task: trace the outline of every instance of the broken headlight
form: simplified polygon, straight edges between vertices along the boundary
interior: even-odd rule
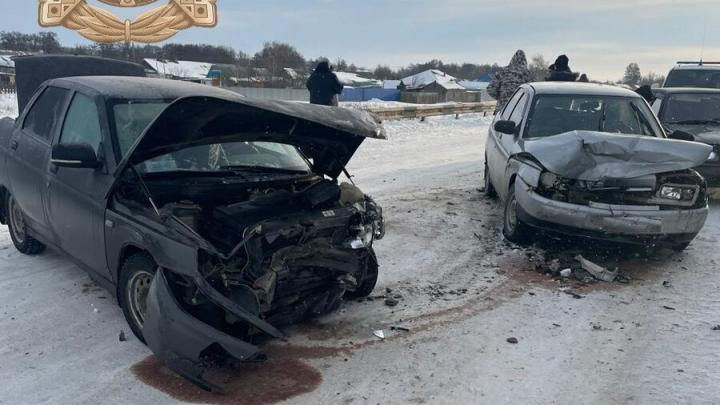
[[[376,230],[374,225],[370,224],[364,225],[359,225],[350,229],[355,232],[356,232],[357,236],[351,239],[346,244],[351,248],[355,250],[363,249],[371,247],[375,238],[376,234]]]
[[[658,193],[658,197],[662,199],[672,200],[677,201],[686,201],[690,202],[695,200],[698,189],[696,186],[687,186],[667,185],[663,185]]]

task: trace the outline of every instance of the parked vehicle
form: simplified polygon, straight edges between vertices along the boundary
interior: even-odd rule
[[[169,367],[210,391],[217,388],[203,378],[203,359],[216,356],[243,361],[261,358],[260,350],[251,343],[259,336],[283,337],[279,327],[336,310],[343,298],[367,296],[373,291],[379,273],[373,243],[384,236],[382,208],[355,186],[337,181],[349,160],[366,138],[385,139],[384,130],[369,113],[289,102],[251,100],[227,91],[190,83],[137,77],[99,76],[61,78],[42,83],[17,120],[0,120],[0,220],[8,226],[13,243],[21,253],[37,254],[47,246],[68,256],[91,274],[93,279],[115,293],[131,329]]]
[[[709,160],[697,169],[699,173],[705,177],[709,187],[720,187],[720,89],[678,88],[669,88],[665,89],[656,89],[654,93],[656,97],[653,107],[667,132],[677,137],[704,143],[712,146],[714,151]]]
[[[668,139],[659,122],[645,101],[632,91],[610,86],[576,83],[532,83],[521,87],[507,106],[496,118],[489,132],[486,149],[485,190],[491,196],[498,195],[505,205],[503,231],[507,239],[517,242],[527,241],[535,229],[549,230],[575,236],[637,244],[665,244],[679,250],[685,249],[703,227],[709,212],[705,180],[691,168],[704,164],[712,151],[711,147],[698,143]]]
[[[683,62],[681,61],[669,72],[662,87],[665,88],[720,88],[720,62]]]

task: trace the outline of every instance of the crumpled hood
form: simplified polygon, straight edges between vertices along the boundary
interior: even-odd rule
[[[284,143],[299,147],[312,160],[316,171],[334,178],[338,177],[365,138],[387,139],[384,130],[377,119],[367,112],[356,110],[319,106],[293,102],[261,100],[245,98],[226,98],[193,96],[179,99],[166,108],[145,131],[128,153],[117,169],[117,175],[121,174],[128,165],[134,165],[159,156],[193,146],[231,142],[260,141]]]
[[[524,143],[523,151],[531,155],[550,172],[566,178],[589,181],[596,181],[604,179],[624,179],[688,169],[699,166],[706,162],[713,148],[702,143],[664,139],[646,136],[623,135],[589,131],[573,131],[545,138],[529,140]]]
[[[694,135],[697,142],[706,143],[712,145],[720,145],[720,126],[714,125],[688,125],[670,124],[666,124],[667,129],[674,131],[679,130]]]

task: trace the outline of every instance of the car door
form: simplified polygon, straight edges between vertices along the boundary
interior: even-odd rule
[[[509,156],[516,139],[514,135],[500,133],[491,128],[492,148],[492,153],[488,153],[488,163],[490,167],[491,178],[495,187],[501,198],[505,198],[508,180],[505,173]],[[498,120],[513,120],[517,119],[516,124],[520,126],[522,119],[522,113],[526,104],[523,100],[527,98],[526,93],[524,89],[519,89],[510,100],[501,114]]]
[[[14,131],[9,143],[10,151],[6,165],[10,183],[12,196],[24,212],[25,218],[31,230],[40,237],[47,239],[50,235],[48,224],[43,205],[44,200],[45,172],[49,166],[51,142],[60,125],[63,113],[66,108],[69,91],[58,87],[49,86],[45,88],[35,100],[20,124]]]
[[[47,192],[46,211],[57,246],[80,263],[108,278],[104,245],[105,186],[110,177],[105,167],[97,169],[60,167],[50,164],[47,170]],[[110,139],[104,135],[108,132],[103,127],[99,107],[94,99],[76,91],[71,101],[55,144],[89,144],[100,158],[103,154],[103,139]]]
[[[496,116],[489,130],[488,138],[486,144],[486,162],[493,185],[497,185],[501,178],[497,172],[497,168],[502,165],[499,150],[499,146],[501,134],[495,130],[494,126],[498,121],[507,120],[512,110],[511,104],[516,104],[515,94],[506,105]]]

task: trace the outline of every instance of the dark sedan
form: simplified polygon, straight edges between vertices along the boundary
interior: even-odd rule
[[[686,88],[665,88],[654,90],[657,100],[653,103],[653,107],[667,131],[677,137],[684,135],[689,140],[700,142],[713,146],[714,152],[706,163],[696,169],[706,178],[709,187],[720,188],[720,90],[712,89]]]

